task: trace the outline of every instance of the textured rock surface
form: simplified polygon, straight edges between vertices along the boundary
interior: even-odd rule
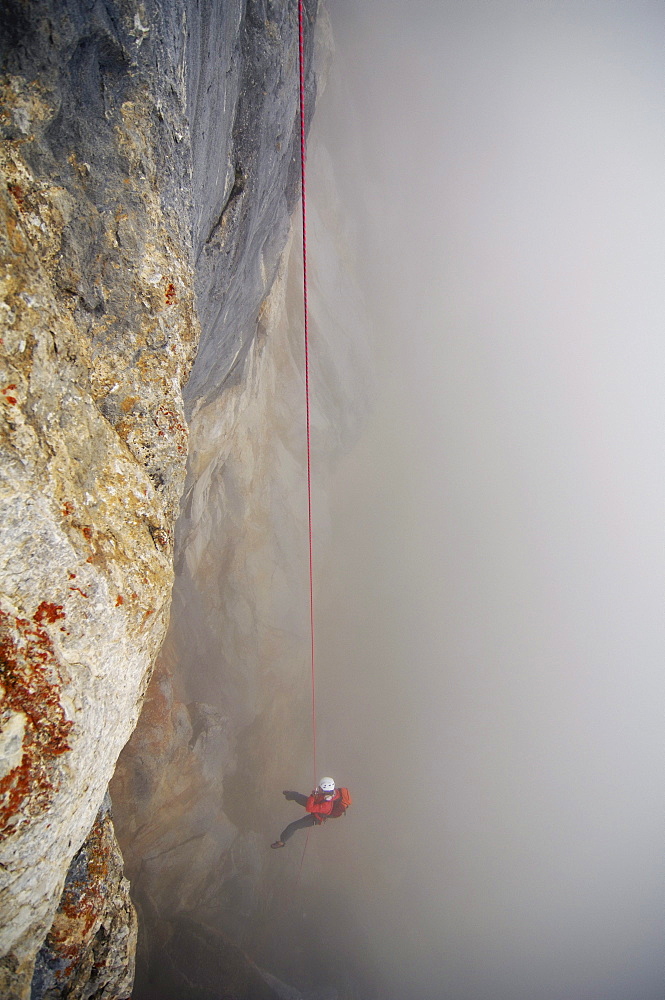
[[[192,198],[194,203],[193,238],[196,263],[196,292],[202,335],[196,363],[184,393],[190,413],[216,398],[233,370],[242,378],[243,361],[257,331],[257,315],[263,300],[270,290],[286,240],[299,185],[299,161],[297,3],[284,0],[211,0],[196,5],[197,19],[188,13],[188,104],[193,154]],[[305,0],[307,78],[306,93],[308,116],[314,108],[315,78],[311,70],[312,40],[319,0]]]
[[[133,982],[137,929],[136,913],[129,896],[129,883],[123,874],[123,860],[115,838],[109,811],[110,802],[107,797],[90,833],[70,864],[59,909],[52,927],[37,957],[31,991],[31,1000],[52,1000],[64,996],[76,1000],[124,1000],[130,996]]]
[[[130,6],[114,12],[77,3],[3,5],[2,149],[1,224],[0,389],[2,412],[0,615],[3,654],[0,810],[2,894],[0,994],[9,997],[27,994],[34,956],[51,925],[71,858],[91,829],[119,753],[137,719],[150,667],[166,629],[172,579],[171,530],[184,478],[187,435],[180,388],[191,364],[199,328],[194,317],[187,217],[181,196],[170,191],[165,159],[187,173],[176,133],[185,130],[185,93],[180,66],[173,64],[162,80],[159,100],[154,52],[142,48]],[[177,199],[181,211],[167,211],[166,194]]]

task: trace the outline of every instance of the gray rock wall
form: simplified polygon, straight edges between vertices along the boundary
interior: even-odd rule
[[[192,193],[194,202],[193,241],[195,254],[197,304],[203,332],[197,358],[185,392],[189,413],[216,398],[234,368],[240,378],[246,353],[256,331],[257,313],[274,280],[280,255],[286,242],[300,178],[298,102],[297,2],[258,0],[204,3],[195,4],[200,17],[190,28],[188,48],[188,105],[193,153]],[[307,34],[306,58],[311,61],[313,28],[319,0],[305,0]],[[306,105],[309,120],[315,101],[315,78],[310,66],[307,74]]]

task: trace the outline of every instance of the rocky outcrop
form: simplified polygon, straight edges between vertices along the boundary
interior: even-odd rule
[[[127,9],[114,18],[99,8],[87,19],[74,3],[26,8],[23,4],[5,6],[4,75],[2,82],[2,311],[1,374],[2,416],[0,616],[3,642],[1,831],[2,909],[0,993],[7,998],[27,994],[35,954],[52,923],[71,858],[89,833],[121,749],[136,723],[149,671],[167,626],[172,578],[172,527],[184,479],[187,442],[181,391],[197,342],[187,228],[165,208],[159,157],[171,150],[175,161],[182,160],[175,132],[185,124],[185,93],[175,65],[171,70],[169,106],[161,107],[147,77],[139,72],[136,22]]]
[[[123,1000],[131,995],[134,973],[137,927],[136,912],[129,896],[129,883],[123,873],[123,860],[115,838],[110,815],[110,801],[107,797],[89,835],[71,862],[57,916],[37,957],[31,989],[31,1000],[55,1000],[63,996],[76,1000]]]
[[[189,415],[218,397],[231,372],[242,379],[246,354],[256,334],[258,311],[271,288],[290,227],[290,218],[299,188],[298,54],[297,3],[283,0],[213,0],[188,15],[188,113],[191,124],[192,158],[193,237],[197,306],[203,332],[196,361],[185,391]],[[313,32],[320,0],[305,0],[306,57],[311,64]],[[306,104],[309,118],[315,102],[315,78],[310,66],[307,76]]]
[[[211,403],[222,386],[239,375],[258,328],[260,306],[272,283],[297,190],[297,165],[293,156],[297,92],[292,83],[297,53],[294,4],[256,0],[189,4],[182,0],[119,0],[91,5],[81,0],[42,0],[39,5],[3,0],[0,25],[2,129],[0,363],[1,541],[0,584],[3,668],[0,710],[0,856],[2,890],[0,992],[5,998],[28,996],[36,953],[53,924],[49,948],[64,938],[62,911],[52,924],[71,861],[90,832],[121,748],[135,726],[154,659],[162,643],[169,617],[174,523],[184,482],[188,437],[182,389],[189,374],[202,325],[201,350],[186,392],[190,414]],[[317,3],[310,0],[306,16],[312,21]]]

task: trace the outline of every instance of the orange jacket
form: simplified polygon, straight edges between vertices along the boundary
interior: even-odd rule
[[[314,816],[318,823],[323,823],[327,817],[335,818],[342,814],[336,806],[341,797],[341,793],[338,788],[330,795],[316,790],[309,795],[306,806],[306,811]]]

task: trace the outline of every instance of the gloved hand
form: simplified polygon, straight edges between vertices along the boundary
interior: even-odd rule
[[[291,801],[294,799],[295,795],[296,794],[292,791],[286,790],[282,792],[287,801]]]

